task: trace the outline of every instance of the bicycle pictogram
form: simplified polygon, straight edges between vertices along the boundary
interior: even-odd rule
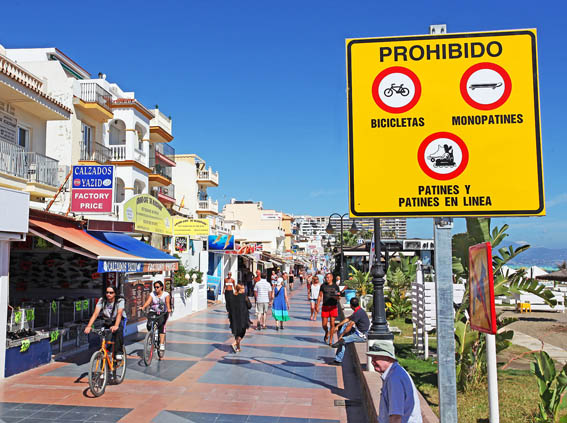
[[[392,82],[391,87],[387,88],[383,91],[384,96],[389,97],[391,97],[394,93],[399,94],[405,97],[409,95],[410,91],[406,86],[405,88],[403,83],[399,85],[394,85],[396,84]]]

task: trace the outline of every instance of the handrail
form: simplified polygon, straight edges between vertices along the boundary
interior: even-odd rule
[[[27,178],[29,182],[36,183],[40,183],[56,187],[59,185],[58,180],[58,160],[53,159],[37,152],[27,152],[25,153],[27,169]]]
[[[80,98],[86,102],[97,103],[111,113],[111,107],[112,97],[111,93],[102,87],[96,82],[92,81],[81,81],[80,86]]]

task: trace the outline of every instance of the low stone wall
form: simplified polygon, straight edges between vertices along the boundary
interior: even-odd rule
[[[367,370],[367,357],[366,353],[367,343],[352,343],[347,345],[349,352],[353,358],[354,366],[360,381],[363,398],[368,417],[368,422],[377,422],[377,418],[379,409],[380,395],[382,384],[380,373]],[[423,396],[418,392],[420,401],[423,423],[439,423],[439,420]]]

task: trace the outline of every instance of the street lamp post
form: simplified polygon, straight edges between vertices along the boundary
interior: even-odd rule
[[[384,293],[385,273],[384,268],[381,262],[380,219],[374,219],[374,235],[375,253],[373,257],[373,263],[371,263],[371,273],[373,286],[374,290],[373,295],[373,301],[372,324],[368,336],[369,339],[380,339],[393,340],[394,336],[389,330],[386,317]]]
[[[329,234],[334,234],[334,229],[331,223],[331,217],[335,216],[340,219],[340,236],[341,240],[340,247],[340,268],[341,282],[345,283],[346,279],[345,272],[344,254],[343,247],[344,240],[343,233],[343,221],[344,217],[348,216],[348,213],[341,215],[337,213],[332,213],[329,217],[329,222],[326,228],[326,232]],[[349,231],[353,234],[358,233],[358,229],[353,219],[353,223]]]

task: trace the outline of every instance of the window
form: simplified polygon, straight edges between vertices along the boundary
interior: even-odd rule
[[[83,132],[81,150],[82,155],[82,159],[89,160],[92,150],[92,140],[93,128],[86,124],[82,123],[82,134]]]
[[[18,127],[18,144],[22,147],[27,151],[29,151],[30,135],[30,130],[26,128],[20,127]]]

